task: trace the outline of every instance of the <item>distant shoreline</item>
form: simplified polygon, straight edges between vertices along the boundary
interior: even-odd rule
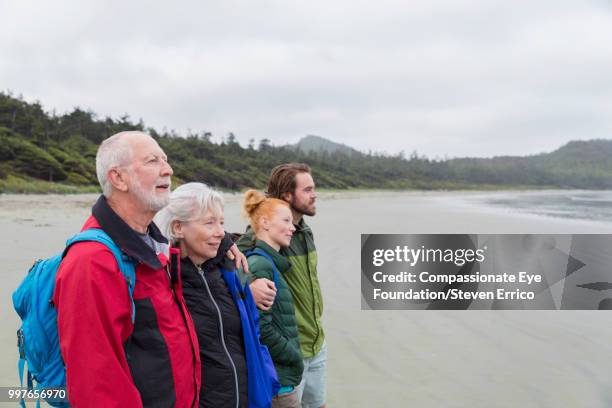
[[[569,199],[584,197],[588,199],[589,195],[600,197],[595,201],[606,203],[612,200],[612,194],[606,194],[606,190],[552,189],[543,190],[537,189],[465,190],[426,190],[352,189],[345,190],[329,189],[318,189],[319,203],[341,200],[363,200],[367,202],[378,199],[387,209],[396,205],[400,202],[405,203],[407,212],[413,204],[421,203],[417,212],[421,212],[431,205],[458,211],[462,217],[467,213],[483,217],[487,216],[536,221],[538,220],[569,223],[583,223],[601,226],[612,224],[612,209],[599,219],[579,214],[583,209],[579,207],[574,209],[574,217],[548,211],[537,202],[548,204],[560,198]],[[12,211],[25,211],[33,207],[45,207],[60,210],[67,208],[90,208],[100,194],[99,190],[92,192],[77,192],[69,194],[59,193],[0,193],[0,216],[5,215]],[[221,191],[227,205],[235,205],[241,203],[243,194],[239,191]],[[500,200],[504,201],[509,198],[519,202],[537,200],[531,205],[520,207],[514,201],[504,204],[495,203]]]
[[[561,190],[565,191],[576,190],[575,188],[562,188],[550,186],[516,185],[493,185],[471,184],[460,184],[455,187],[446,185],[440,186],[436,183],[432,183],[432,188],[420,188],[408,189],[372,188],[360,187],[344,189],[329,189],[319,188],[318,191],[339,192],[382,192],[386,191],[401,192],[429,192],[434,191],[443,192],[447,191],[454,192],[469,192],[480,191],[484,192],[507,191],[538,191]],[[81,186],[38,180],[27,180],[15,177],[7,179],[0,179],[0,194],[57,194],[68,195],[77,194],[100,193],[101,191],[98,186],[94,185]],[[219,190],[228,193],[238,193],[247,189],[237,190],[230,190],[219,188]],[[605,189],[591,191],[606,191]]]

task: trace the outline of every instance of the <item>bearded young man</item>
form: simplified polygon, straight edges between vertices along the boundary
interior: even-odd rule
[[[103,194],[97,201],[82,229],[101,229],[110,237],[127,261],[135,264],[136,281],[128,283],[133,287],[133,296],[128,292],[128,284],[111,250],[102,243],[90,241],[77,243],[70,247],[57,272],[53,302],[57,310],[60,347],[66,370],[68,400],[73,407],[198,407],[201,370],[197,337],[182,295],[180,275],[172,266],[172,257],[177,255],[152,221],[157,211],[168,204],[173,171],[164,152],[153,138],[143,132],[121,132],[103,141],[96,155],[96,170]],[[228,246],[223,246],[218,251],[224,251]]]
[[[295,229],[289,246],[281,249],[280,253],[290,261],[292,267],[282,274],[292,292],[299,334],[301,351],[304,357],[304,370],[301,383],[298,388],[298,394],[303,408],[320,408],[326,406],[326,359],[327,349],[321,320],[323,308],[323,301],[317,273],[317,255],[312,231],[304,219],[304,215],[311,216],[316,215],[316,198],[315,185],[309,165],[298,163],[288,163],[277,166],[272,170],[267,187],[267,196],[284,200],[290,204]],[[275,289],[273,282],[263,279],[258,279],[250,283],[250,287],[256,302],[261,308],[269,308],[274,300]],[[238,242],[238,246],[243,252],[254,246],[254,233],[249,227]]]

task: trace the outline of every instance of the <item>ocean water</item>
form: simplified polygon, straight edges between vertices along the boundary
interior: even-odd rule
[[[551,191],[499,193],[488,196],[482,196],[474,199],[483,204],[519,212],[551,217],[577,219],[605,222],[612,222],[612,191],[593,191],[577,190],[559,191]]]

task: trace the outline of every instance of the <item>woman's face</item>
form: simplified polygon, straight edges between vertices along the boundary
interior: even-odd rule
[[[292,213],[288,206],[281,205],[277,205],[269,221],[268,237],[278,246],[285,247],[289,246],[292,235],[295,230],[292,220]]]
[[[210,210],[202,217],[193,221],[175,223],[174,235],[178,237],[182,254],[188,256],[195,264],[200,264],[216,256],[221,242],[225,235],[224,228],[224,220],[222,211],[218,215],[214,215]]]

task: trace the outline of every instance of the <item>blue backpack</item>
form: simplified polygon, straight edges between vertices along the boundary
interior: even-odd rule
[[[24,280],[13,294],[13,304],[22,321],[22,326],[17,332],[19,355],[19,361],[18,365],[21,387],[23,387],[24,368],[27,362],[28,371],[27,376],[27,386],[29,391],[34,389],[33,381],[37,382],[36,389],[51,388],[61,388],[66,386],[65,366],[60,351],[57,322],[57,312],[52,302],[54,291],[57,271],[63,258],[73,244],[86,241],[94,241],[106,245],[112,252],[127,282],[129,294],[132,304],[132,323],[135,318],[135,307],[133,299],[133,293],[136,280],[134,261],[122,253],[120,249],[102,229],[88,229],[76,235],[67,241],[66,246],[62,253],[47,259],[37,261],[30,269]],[[48,399],[49,404],[56,407],[69,407],[65,399],[60,401]],[[25,406],[23,398],[20,405]]]

